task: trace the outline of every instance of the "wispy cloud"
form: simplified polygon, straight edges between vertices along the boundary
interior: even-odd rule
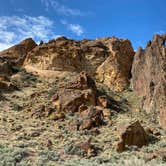
[[[66,22],[68,21],[62,20],[61,19],[61,23],[66,26],[67,29],[70,30],[70,31],[78,36],[80,36],[84,33],[84,29],[81,25],[77,24],[73,24]]]
[[[52,8],[58,13],[62,15],[69,16],[83,16],[90,15],[93,13],[91,12],[84,12],[78,9],[74,9],[64,5],[65,4],[60,3],[56,0],[41,0],[42,4],[44,4],[45,8],[47,11],[51,8]]]
[[[163,30],[158,30],[160,31],[156,31],[155,34],[165,34],[166,32]]]
[[[16,16],[9,16],[11,17],[5,16],[1,16],[0,19],[0,50],[1,50],[5,49],[23,39],[30,37],[34,38],[36,41],[43,40],[47,40],[51,37],[49,36],[55,36],[54,32],[53,31],[54,24],[53,21],[52,21],[46,17],[42,16],[35,17],[27,16],[20,17]]]
[[[81,27],[79,24],[69,24],[68,29],[69,27],[69,31],[70,30],[78,36],[82,35],[84,33],[84,29],[83,31],[82,25]]]

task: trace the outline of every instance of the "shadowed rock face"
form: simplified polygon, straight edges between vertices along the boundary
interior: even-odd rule
[[[145,50],[139,48],[134,58],[134,60],[132,68],[132,84],[133,88],[138,94],[144,98],[142,105],[143,109],[144,109],[155,117],[155,118],[160,117],[160,122],[163,127],[166,127],[166,46],[165,48],[166,35],[154,35],[153,40],[148,42],[147,46],[146,46]]]
[[[133,58],[134,53],[133,49],[129,40],[124,39],[124,40],[116,38],[104,38],[93,40],[85,40],[77,41],[68,39],[64,37],[59,38],[48,42],[38,46],[30,52],[25,60],[24,64],[25,68],[28,66],[32,66],[39,69],[44,70],[62,71],[76,72],[78,73],[82,71],[86,71],[90,76],[94,78],[108,86],[112,89],[116,91],[122,91],[126,86],[129,82],[131,66]]]
[[[127,148],[124,146],[128,145],[129,146],[133,146],[142,147],[142,146],[147,144],[148,142],[147,136],[145,131],[143,127],[140,125],[139,121],[136,121],[136,122],[129,124],[127,124],[118,129],[119,137],[119,143],[118,141],[117,146],[116,148],[118,152],[122,152]]]

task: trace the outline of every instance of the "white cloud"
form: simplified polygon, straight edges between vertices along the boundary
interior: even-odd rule
[[[5,16],[1,16],[0,19],[0,50],[1,50],[5,49],[14,44],[26,38],[32,37],[33,38],[37,41],[42,40],[47,40],[51,37],[49,36],[55,36],[54,32],[53,31],[54,24],[53,21],[52,21],[46,17],[42,16],[35,17],[27,16],[17,17],[19,16],[10,16],[12,17]]]
[[[78,36],[82,35],[84,33],[84,29],[83,31],[82,25],[81,27],[79,24],[69,24],[68,29],[69,27],[69,31],[70,30]]]
[[[70,8],[69,7],[64,5],[60,3],[56,0],[41,0],[41,1],[45,6],[45,8],[48,12],[49,8],[53,8],[57,13],[67,16],[81,16],[90,15],[93,13],[89,12],[83,12],[78,9],[74,9]]]
[[[160,31],[156,31],[155,34],[165,34],[165,31],[163,30],[158,30]]]
[[[66,26],[67,29],[70,30],[70,31],[78,36],[80,36],[84,33],[84,29],[81,25],[77,24],[73,24],[69,23],[65,20],[61,20],[61,23]]]

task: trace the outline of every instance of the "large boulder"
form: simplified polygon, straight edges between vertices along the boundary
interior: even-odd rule
[[[146,133],[144,129],[139,122],[140,121],[136,121],[136,122],[130,124],[130,123],[124,125],[123,123],[123,126],[119,127],[118,132],[119,141],[117,143],[116,150],[119,152],[123,152],[126,148],[126,146],[133,146],[142,147],[142,146],[147,144],[148,143],[148,139]]]
[[[97,89],[95,83],[85,72],[81,72],[74,80],[63,87],[59,89],[59,90],[53,97],[53,103],[56,109],[61,112],[77,112],[79,108],[82,104],[89,106],[94,105],[95,107],[96,103],[96,95]]]
[[[28,69],[32,66],[37,69],[43,70],[62,71],[74,72],[78,73],[82,71],[86,71],[90,76],[105,84],[111,88],[118,91],[123,89],[127,86],[129,82],[131,65],[134,53],[133,49],[129,40],[124,40],[113,37],[114,38],[102,38],[94,40],[85,40],[77,41],[65,38],[66,37],[61,37],[54,40],[49,41],[48,43],[44,43],[38,46],[29,53],[28,54],[24,62],[24,67]]]
[[[153,40],[148,42],[146,47],[145,49],[139,48],[134,58],[134,60],[132,68],[132,86],[135,91],[138,95],[142,96],[143,100],[142,101],[142,105],[143,109],[147,111],[155,120],[159,119],[161,125],[166,128],[166,48],[165,43],[166,39],[166,35],[154,35]]]

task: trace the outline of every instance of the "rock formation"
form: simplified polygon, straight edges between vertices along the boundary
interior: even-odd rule
[[[144,129],[140,124],[139,121],[136,121],[136,122],[129,124],[123,125],[123,126],[119,128],[118,132],[119,138],[119,143],[118,141],[117,146],[116,148],[118,152],[122,152],[126,149],[126,145],[129,146],[133,146],[142,147],[142,146],[147,144],[148,141],[146,133]]]
[[[77,112],[80,105],[81,106],[83,104],[89,106],[96,105],[96,93],[97,89],[95,83],[85,72],[81,72],[73,81],[68,83],[65,87],[60,88],[58,92],[53,96],[53,103],[57,110],[61,112]]]
[[[88,130],[94,127],[98,127],[102,125],[103,123],[104,118],[103,114],[103,110],[102,109],[98,109],[95,107],[89,107],[88,109],[81,112],[80,115],[80,122],[78,128],[81,130],[88,129]]]
[[[99,81],[105,84],[112,89],[116,91],[121,91],[129,84],[129,80],[131,76],[130,71],[131,69],[134,52],[131,46],[131,44],[129,40],[118,40],[115,38],[111,38],[113,39],[109,39],[107,44],[110,53],[108,58],[98,67],[96,73],[97,74],[96,76]]]
[[[155,118],[160,117],[160,122],[163,127],[166,127],[166,48],[165,43],[166,39],[166,35],[154,35],[153,40],[148,42],[148,43],[145,49],[139,48],[134,58],[134,60],[132,68],[132,84],[133,88],[137,94],[143,97],[142,105],[143,109],[147,111],[152,116]]]
[[[128,85],[130,77],[130,71],[133,57],[134,53],[133,49],[129,40],[124,40],[116,38],[105,38],[94,40],[86,40],[76,41],[68,39],[64,37],[60,37],[55,40],[52,40],[47,43],[42,43],[44,44],[38,46],[29,53],[26,58],[24,63],[24,67],[31,66],[43,70],[66,71],[72,72],[76,72],[78,73],[82,71],[86,71],[91,77],[97,78],[97,80],[103,83],[112,89],[116,91],[121,91]]]
[[[38,45],[33,41],[33,39],[32,38],[28,38],[24,40],[18,44],[11,47],[5,50],[0,52],[0,58],[4,60],[9,60],[7,61],[13,62],[17,65],[22,65],[23,62],[25,57],[29,51],[30,51]]]

